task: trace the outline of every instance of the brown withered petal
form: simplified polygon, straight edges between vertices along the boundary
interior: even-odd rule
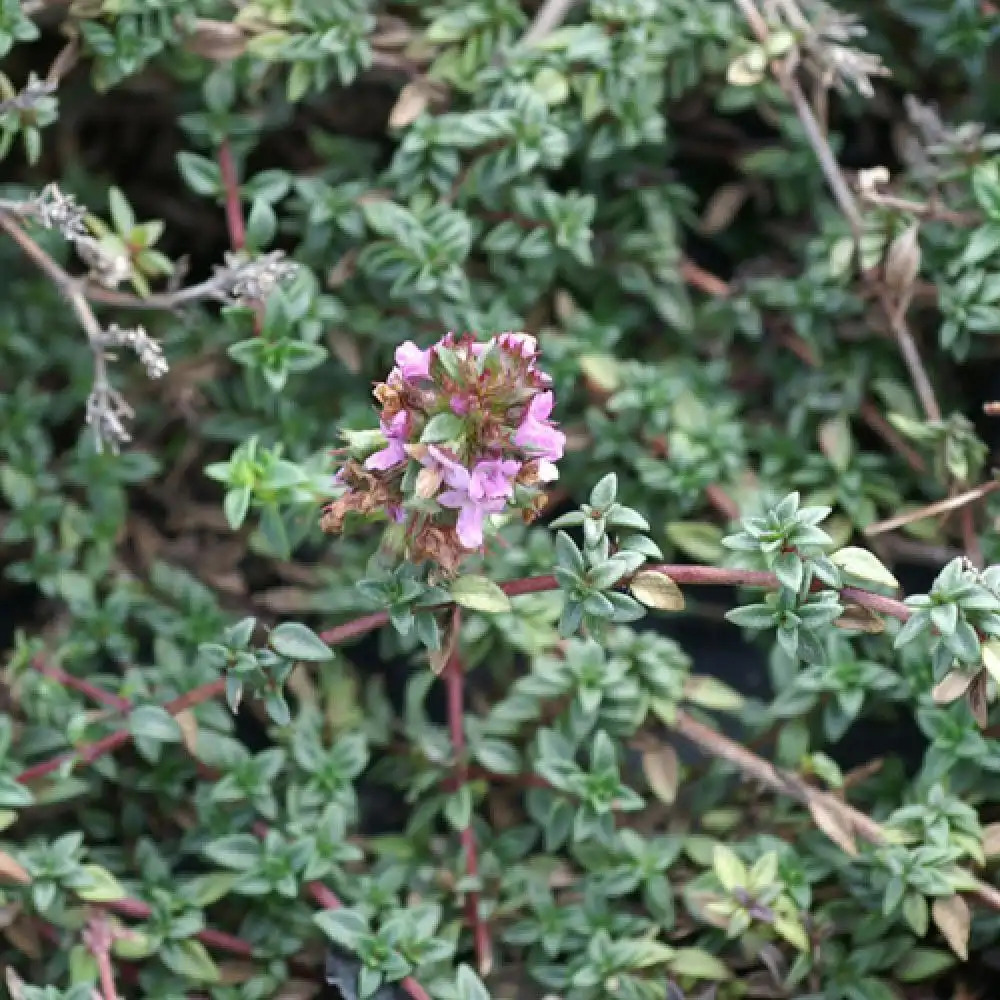
[[[539,471],[541,463],[535,460],[525,463],[520,469],[516,478],[516,482],[527,487],[533,486],[541,481]]]
[[[323,511],[320,522],[321,530],[329,534],[340,534],[343,529],[344,520],[349,509],[348,505],[344,502],[345,498],[340,498],[327,505]]]
[[[423,499],[428,499],[436,495],[442,481],[442,473],[438,468],[423,467],[417,476],[415,486],[415,492],[417,496]]]
[[[417,560],[427,560],[437,565],[447,577],[451,577],[457,574],[466,552],[461,544],[453,527],[441,527],[426,523],[414,536],[411,543],[412,556]]]
[[[248,40],[247,36],[239,26],[230,22],[205,19],[196,19],[192,32],[185,38],[184,47],[190,52],[211,60],[220,62],[234,60],[245,53]]]

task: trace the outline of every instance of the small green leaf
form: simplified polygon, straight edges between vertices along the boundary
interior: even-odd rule
[[[113,874],[101,866],[93,864],[88,864],[81,867],[88,880],[88,885],[76,889],[76,894],[83,900],[96,903],[111,902],[125,898],[127,894]]]
[[[943,950],[917,947],[911,950],[893,969],[894,974],[903,982],[917,982],[935,977],[955,964],[954,956]]]
[[[334,655],[329,646],[310,629],[301,623],[289,622],[278,626],[270,633],[269,644],[274,651],[288,659],[312,662],[320,662],[330,660]]]
[[[239,529],[245,520],[249,508],[252,492],[248,486],[243,486],[226,492],[224,503],[224,511],[230,528],[235,531]]]
[[[261,846],[257,838],[247,833],[235,833],[218,838],[203,847],[203,853],[212,861],[237,871],[248,871],[258,863],[261,855]]]
[[[716,844],[713,850],[712,859],[712,867],[723,888],[727,891],[745,887],[749,874],[746,866],[730,848],[721,844]]]
[[[136,225],[135,215],[124,195],[117,187],[112,187],[109,191],[109,207],[112,220],[116,231],[124,238],[128,239]]]
[[[205,196],[213,196],[222,190],[222,181],[221,172],[217,164],[207,157],[185,151],[177,153],[177,164],[184,181],[195,193]]]
[[[705,675],[692,675],[685,681],[683,698],[701,707],[717,711],[734,712],[741,710],[744,705],[744,697],[719,679]]]
[[[262,199],[258,199],[253,202],[246,224],[246,238],[248,245],[258,251],[263,249],[271,243],[277,230],[277,220],[273,207]]]
[[[458,831],[465,830],[470,825],[472,813],[472,798],[470,786],[464,784],[446,800],[444,811],[445,817],[454,829]]]
[[[590,505],[600,511],[605,511],[616,500],[618,485],[616,473],[607,473],[593,488],[590,495]]]
[[[112,953],[117,957],[134,960],[148,957],[157,950],[157,940],[135,927],[121,930],[117,933],[112,945]]]
[[[706,563],[718,563],[725,553],[721,543],[724,533],[718,526],[707,522],[680,521],[668,523],[665,528],[668,539],[688,557]]]
[[[454,440],[462,435],[465,427],[463,420],[454,414],[448,413],[439,413],[430,419],[424,428],[420,440],[424,443],[439,443]]]
[[[239,875],[223,872],[217,872],[206,875],[196,876],[182,886],[179,893],[183,898],[197,907],[202,908],[217,902],[229,893],[237,879]]]
[[[456,978],[456,1000],[490,1000],[490,994],[475,972],[467,965],[459,965]]]
[[[89,949],[81,944],[72,947],[69,952],[69,973],[70,983],[74,986],[83,984],[90,985],[97,985],[99,973],[96,959]]]
[[[675,975],[688,976],[697,979],[716,981],[723,981],[731,978],[731,974],[727,967],[717,958],[708,952],[698,948],[682,948],[676,950],[669,962],[670,971]]]
[[[370,933],[368,925],[360,913],[354,910],[343,908],[338,910],[325,910],[314,915],[313,920],[323,933],[332,941],[349,951],[356,952],[360,941]]]
[[[185,940],[164,942],[158,953],[159,957],[169,969],[179,976],[200,983],[214,983],[220,980],[220,971],[202,943],[194,938],[189,938]]]
[[[930,910],[926,898],[918,892],[912,890],[904,897],[902,910],[904,918],[918,937],[923,937],[927,932],[930,914]]]
[[[474,610],[489,613],[503,613],[511,611],[511,603],[509,598],[497,584],[483,576],[466,575],[460,577],[453,582],[451,588],[451,596],[458,605]]]
[[[154,705],[140,705],[133,709],[129,715],[129,730],[133,736],[144,738],[157,742],[179,742],[182,737],[182,732],[176,720],[162,707]]]

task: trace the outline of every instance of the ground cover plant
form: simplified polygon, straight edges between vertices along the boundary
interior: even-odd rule
[[[1000,916],[1000,546],[997,541],[995,338],[1000,322],[1000,135],[992,133],[1000,10],[983,0],[587,0],[398,0],[0,0],[0,944],[12,1000],[423,998],[966,1000],[993,995]]]

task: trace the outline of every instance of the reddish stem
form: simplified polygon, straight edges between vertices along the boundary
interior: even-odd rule
[[[319,881],[306,884],[306,889],[316,903],[325,909],[337,910],[343,907],[342,903],[333,891]],[[406,977],[399,982],[403,990],[414,1000],[431,1000],[430,996],[416,980],[411,977]]]
[[[69,752],[27,768],[16,778],[20,783],[25,784],[56,771],[67,762],[90,764],[101,756],[118,748],[128,742],[132,736],[127,728],[117,730],[99,739]],[[210,700],[224,693],[225,689],[225,679],[218,679],[194,689],[165,704],[164,708],[170,715],[176,715],[189,708]]]
[[[366,634],[380,627],[389,621],[388,612],[381,611],[358,617],[320,633],[320,638],[329,645],[334,646]]]
[[[966,555],[972,565],[980,570],[984,564],[983,554],[976,529],[973,507],[968,505],[960,509],[959,516],[963,541]]]
[[[686,259],[681,261],[679,271],[682,278],[689,285],[711,296],[719,298],[727,298],[731,292],[729,284],[691,261]]]
[[[659,572],[667,575],[678,585],[703,586],[738,586],[770,589],[777,586],[777,577],[768,571],[746,570],[687,564],[658,564],[644,567],[642,572]],[[320,637],[330,645],[337,645],[350,639],[357,638],[386,624],[388,620],[388,612],[375,612],[321,632]],[[849,599],[855,603],[905,622],[912,612],[902,601],[855,588],[845,587],[840,592],[841,596]],[[542,575],[503,582],[499,586],[509,596],[515,597],[558,589],[558,583],[553,575]],[[431,610],[441,610],[449,605],[441,605]],[[815,589],[822,589],[822,585],[817,583]]]
[[[93,919],[83,932],[83,940],[94,959],[97,967],[100,986],[100,993],[102,1000],[118,1000],[118,996],[111,959],[111,948],[113,941],[113,934],[106,917],[103,913]]]
[[[211,929],[205,929],[193,935],[202,943],[215,949],[243,957],[252,957],[253,949],[249,942],[225,932]],[[138,920],[147,920],[151,915],[152,911],[150,906],[142,901],[130,898],[126,898],[106,903],[107,908],[123,916]]]
[[[452,641],[455,647],[445,667],[445,676],[447,695],[447,713],[451,742],[456,762],[455,771],[456,789],[461,789],[467,781],[468,769],[465,757],[466,746],[464,732],[464,669],[459,650],[460,609],[454,608],[452,618]],[[466,897],[466,916],[472,930],[479,974],[485,976],[489,974],[492,964],[492,949],[488,926],[480,913],[480,897],[478,891],[470,888]],[[475,834],[471,822],[460,833],[460,839],[465,857],[466,873],[472,881],[478,880],[478,861]]]
[[[239,185],[234,158],[228,140],[223,139],[218,151],[218,161],[225,193],[225,208],[227,227],[232,248],[235,252],[245,247],[245,229],[239,191]]]
[[[863,400],[860,406],[859,412],[864,422],[888,444],[916,473],[926,473],[926,464],[922,456],[905,441],[902,437],[882,415],[874,404],[868,400]]]
[[[120,712],[127,712],[131,707],[128,700],[100,688],[86,680],[75,676],[54,665],[48,663],[39,656],[32,658],[32,665],[34,669],[43,675],[69,688],[77,691],[96,703]]]
[[[705,497],[716,510],[730,520],[739,519],[740,509],[737,503],[720,485],[712,483],[705,487]]]

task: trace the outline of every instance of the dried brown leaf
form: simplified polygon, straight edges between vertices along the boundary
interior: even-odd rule
[[[740,182],[721,185],[710,198],[702,215],[699,225],[700,232],[705,235],[714,235],[726,230],[733,221],[749,197],[750,189],[747,184]]]
[[[989,707],[987,694],[989,671],[981,670],[974,677],[968,688],[967,697],[970,710],[980,729],[985,729],[988,725],[988,715]]]
[[[964,898],[956,893],[951,896],[935,899],[932,908],[932,915],[934,922],[955,954],[964,961],[968,959],[968,944],[971,921],[970,909]]]
[[[245,53],[248,39],[243,30],[237,25],[231,22],[203,19],[197,19],[194,23],[193,30],[185,39],[184,46],[187,50],[195,54],[214,61],[221,62],[234,60]]]
[[[390,114],[388,123],[390,128],[402,128],[412,123],[428,108],[430,94],[426,86],[419,80],[412,80],[403,87],[396,102]]]
[[[31,877],[27,871],[12,857],[4,851],[0,850],[0,879],[7,881],[13,881],[22,884],[29,884],[31,881]]]
[[[820,449],[824,455],[838,471],[844,472],[849,466],[853,449],[853,440],[847,417],[841,414],[823,422],[818,431],[818,441]]]
[[[257,596],[257,602],[263,607],[278,614],[294,614],[314,610],[314,593],[306,588],[292,586],[270,588]]]
[[[26,917],[21,916],[3,930],[3,934],[14,947],[23,954],[35,960],[40,959],[43,954],[42,943],[36,925]]]
[[[672,805],[676,798],[679,778],[679,760],[676,752],[671,744],[663,744],[654,749],[647,750],[642,756],[642,767],[649,786],[658,800],[667,805]]]
[[[664,611],[681,611],[685,606],[685,599],[679,587],[668,575],[659,571],[641,571],[633,578],[629,588],[634,597],[647,606]]]
[[[182,741],[188,753],[193,757],[197,757],[198,731],[198,723],[192,709],[186,709],[176,714],[175,719],[181,731]]]
[[[257,974],[258,970],[254,963],[247,961],[231,960],[218,963],[219,977],[220,982],[229,985],[241,984],[247,982]]]
[[[351,374],[358,374],[361,370],[363,362],[360,347],[356,338],[352,337],[345,331],[334,328],[328,331],[326,337],[327,343],[334,357],[338,359]]]
[[[838,808],[827,797],[811,796],[807,803],[811,816],[819,829],[847,853],[852,856],[857,855],[857,849],[852,828],[849,822]]]
[[[933,688],[931,694],[935,703],[943,705],[948,704],[962,697],[970,687],[974,675],[962,671],[954,670],[944,676]]]
[[[284,983],[275,995],[274,1000],[310,1000],[320,992],[321,986],[318,982],[300,979],[293,979]]]
[[[1000,856],[1000,822],[989,824],[983,828],[983,833],[982,846],[985,857],[989,859],[995,857]]]
[[[839,628],[851,631],[859,631],[869,634],[880,634],[885,631],[886,626],[884,620],[877,614],[871,610],[861,605],[846,604],[843,614],[832,623]]]

